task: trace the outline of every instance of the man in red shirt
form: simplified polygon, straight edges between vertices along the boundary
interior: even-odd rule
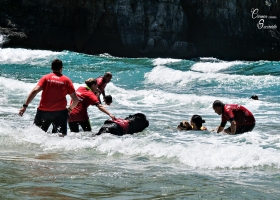
[[[41,98],[34,121],[35,125],[36,125],[46,132],[51,124],[54,126],[52,132],[54,133],[58,132],[62,134],[61,136],[67,135],[67,125],[68,111],[71,111],[78,103],[78,99],[76,95],[74,87],[71,80],[67,77],[62,74],[63,65],[61,60],[56,59],[52,61],[51,68],[53,72],[42,77],[32,91],[31,91],[22,107],[19,112],[19,115],[22,116],[26,110],[29,104],[40,91],[43,91],[41,97]],[[71,106],[67,110],[67,100],[65,96],[69,94],[73,102]]]
[[[103,96],[103,98],[104,102],[108,105],[110,105],[112,101],[106,101],[105,88],[108,82],[109,83],[111,81],[112,77],[112,73],[111,72],[107,72],[103,75],[105,76],[101,76],[97,78],[96,79],[98,87],[98,88]],[[100,101],[100,93],[97,92],[97,95]]]
[[[87,109],[90,105],[96,105],[100,111],[102,111],[113,119],[115,119],[115,116],[111,114],[105,108],[100,102],[97,97],[94,93],[97,89],[97,83],[96,79],[92,78],[89,78],[89,79],[85,81],[86,86],[82,86],[77,89],[76,92],[79,102],[77,106],[70,112],[68,122],[71,132],[79,132],[79,125],[81,126],[84,131],[91,131],[91,127],[88,114]]]
[[[219,100],[215,100],[213,104],[213,108],[215,112],[219,115],[221,115],[221,123],[219,127],[218,125],[217,133],[223,131],[228,134],[240,134],[245,132],[249,132],[253,130],[255,126],[255,119],[252,113],[247,109],[244,106],[236,104],[225,104]],[[231,126],[226,129],[224,129],[225,126],[228,120],[231,124]]]

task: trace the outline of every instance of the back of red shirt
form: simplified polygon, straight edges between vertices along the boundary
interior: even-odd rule
[[[94,93],[90,90],[88,90],[85,86],[81,86],[76,90],[76,94],[79,100],[79,102],[77,106],[71,111],[68,121],[70,122],[81,121],[85,121],[89,119],[87,111],[87,108],[91,105],[96,105],[100,103],[98,99]]]
[[[40,103],[38,108],[41,110],[46,111],[56,111],[65,110],[67,105],[66,95],[75,92],[74,86],[69,78],[59,73],[51,73],[44,76],[39,80],[38,84],[43,90]]]
[[[222,115],[222,122],[220,123],[226,124],[227,121],[231,121],[233,118],[236,122],[237,127],[244,125],[250,125],[255,123],[255,119],[252,113],[247,109],[244,106],[236,104],[226,104],[224,107],[224,111]]]

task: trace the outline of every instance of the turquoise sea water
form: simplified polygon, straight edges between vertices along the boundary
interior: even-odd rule
[[[61,52],[8,48],[0,50],[0,199],[280,199],[280,69],[280,62],[262,61],[251,62],[247,61],[224,61],[213,58],[201,58],[196,60],[132,58],[118,58],[106,54],[94,56],[65,51]],[[106,134],[92,138],[90,133],[68,133],[68,137],[60,138],[55,134],[45,133],[32,124],[40,96],[34,98],[23,118],[17,115],[19,109],[41,76],[50,72],[50,63],[56,57],[64,62],[64,74],[72,79],[76,89],[88,78],[99,76],[110,70],[113,74],[113,78],[106,88],[107,94],[113,95],[113,105],[105,107],[116,116],[123,118],[131,114],[141,112],[147,115],[150,125],[143,133],[121,137]],[[176,127],[181,120],[189,120],[193,114],[201,114],[206,121],[205,125],[210,130],[220,124],[220,116],[214,113],[212,106],[213,101],[219,99],[226,103],[239,103],[250,109],[256,117],[257,125],[252,132],[234,136],[219,134],[210,131],[200,132],[189,131],[189,132],[178,131]],[[94,133],[97,132],[108,116],[101,112],[95,106],[88,109]],[[259,95],[259,102],[249,98],[254,94]]]

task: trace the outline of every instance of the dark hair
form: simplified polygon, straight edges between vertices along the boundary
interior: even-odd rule
[[[96,79],[92,78],[90,78],[86,80],[85,83],[89,88],[93,85],[91,84],[95,84],[96,86],[97,82]]]
[[[257,95],[253,95],[252,94],[251,99],[258,100],[258,96]]]
[[[192,123],[193,121],[199,130],[202,126],[202,123],[205,123],[205,119],[204,121],[200,115],[193,115],[191,119]]]
[[[61,60],[57,59],[56,59],[52,61],[51,69],[54,71],[59,71],[62,67],[63,69],[63,64]]]
[[[112,100],[112,96],[111,95],[107,95],[104,97],[105,99],[106,104],[109,104],[113,102]]]
[[[112,77],[112,73],[110,72],[106,72],[104,75],[104,77]]]
[[[223,107],[226,105],[224,103],[219,100],[215,100],[213,103],[213,108],[219,107]]]

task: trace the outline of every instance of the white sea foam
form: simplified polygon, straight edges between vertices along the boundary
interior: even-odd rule
[[[235,87],[242,86],[242,88],[265,88],[271,86],[280,86],[280,77],[270,76],[272,75],[257,76],[253,76],[233,75],[218,73],[202,73],[198,72],[188,71],[183,72],[179,70],[175,70],[164,66],[157,66],[149,72],[144,75],[146,83],[161,85],[170,85],[182,87],[188,86],[188,84],[195,83],[217,85],[219,88],[220,86],[224,88],[230,86],[235,85]]]
[[[6,48],[4,49],[0,49],[0,64],[23,64],[38,65],[47,64],[46,61],[54,59],[61,55],[65,55],[65,52],[58,52],[43,50],[32,50],[17,48],[16,49],[10,48]],[[51,59],[46,59],[49,57]]]
[[[176,113],[178,108],[181,113],[182,107],[189,112],[193,112],[198,109],[199,109],[201,113],[205,112],[208,113],[213,113],[212,104],[213,102],[218,99],[226,103],[235,103],[243,105],[250,110],[255,113],[259,113],[268,112],[271,114],[276,114],[280,112],[276,110],[274,111],[267,111],[262,108],[269,107],[279,107],[280,105],[279,103],[273,103],[265,101],[255,101],[246,97],[247,98],[242,98],[238,97],[233,99],[233,98],[229,100],[228,97],[220,97],[218,98],[214,95],[179,94],[175,93],[167,92],[160,89],[142,90],[128,90],[118,87],[112,83],[109,83],[106,88],[107,93],[112,95],[114,103],[110,106],[108,108],[122,115],[127,113],[127,107],[131,112],[136,110],[140,112],[149,111],[157,111],[172,110]],[[126,108],[123,112],[122,109],[114,109],[120,106]],[[115,106],[113,105],[118,104]]]
[[[164,65],[170,63],[175,63],[183,61],[180,59],[165,58],[164,58],[158,58],[153,60],[153,65],[158,66]]]
[[[107,94],[111,94],[113,97],[113,104],[106,108],[114,113],[119,115],[120,117],[124,117],[128,114],[133,114],[133,112],[142,112],[159,111],[163,112],[167,110],[171,112],[173,109],[175,113],[183,108],[189,112],[193,112],[199,108],[201,112],[212,113],[212,103],[218,98],[214,95],[181,94],[167,92],[160,89],[133,90],[129,90],[118,87],[112,83],[108,83],[106,90]],[[7,110],[6,107],[12,99],[17,99],[19,106],[26,99],[29,93],[34,87],[37,84],[31,83],[25,83],[25,82],[8,78],[0,77],[0,88],[3,92],[0,96],[0,101],[3,104],[2,111]],[[253,112],[262,114],[264,112],[271,115],[280,113],[276,110],[264,110],[263,107],[280,107],[279,103],[273,103],[264,101],[254,101],[248,98],[241,98],[230,99],[230,101],[236,103],[243,105]],[[97,116],[98,117],[107,117],[106,115],[98,111],[96,107],[92,109],[89,109],[89,113]],[[38,94],[32,103],[34,110],[37,106],[40,99],[40,94]],[[219,97],[219,100],[230,103],[227,97]],[[84,84],[73,83],[76,89]],[[68,94],[67,98],[69,105],[70,99]]]
[[[13,92],[17,91],[17,95],[19,91],[19,93],[23,93],[30,92],[35,86],[35,84],[33,83],[25,83],[25,82],[9,78],[1,77],[0,78],[0,88],[3,88],[3,91],[12,92]]]
[[[212,73],[219,72],[221,70],[227,69],[233,66],[238,65],[244,64],[244,62],[238,61],[225,62],[219,61],[221,62],[199,62],[194,64],[191,68],[191,70],[207,73]]]
[[[231,136],[212,133],[208,134],[180,132],[174,132],[174,138],[166,137],[163,135],[147,130],[145,135],[135,136],[116,137],[109,134],[105,134],[97,137],[91,137],[89,133],[68,133],[68,137],[60,138],[55,134],[47,134],[42,131],[36,126],[31,126],[24,129],[15,134],[15,130],[10,130],[10,128],[4,126],[5,132],[9,133],[17,139],[16,143],[22,146],[21,148],[38,148],[45,152],[60,151],[71,152],[83,149],[95,150],[108,156],[121,155],[134,157],[139,156],[151,157],[155,159],[175,161],[186,165],[186,168],[211,169],[233,169],[270,166],[279,169],[280,165],[279,157],[280,153],[272,146],[280,141],[280,136],[276,135],[267,140],[263,138],[265,134],[255,131],[241,135],[235,137]],[[267,144],[271,148],[262,148]],[[29,147],[23,145],[29,142]],[[3,138],[3,130],[1,134]]]
[[[205,61],[217,62],[222,61],[218,59],[213,57],[200,57],[199,60],[204,61]]]
[[[115,57],[107,53],[103,53],[105,54],[100,54],[97,56],[101,57],[110,58],[114,58],[118,59],[120,57]]]
[[[204,96],[200,96],[193,94],[179,94],[167,92],[163,91],[159,89],[145,90],[126,90],[122,88],[118,87],[113,84],[109,83],[107,88],[108,93],[112,94],[118,104],[129,107],[143,107],[143,105],[151,107],[157,106],[156,107],[163,105],[161,106],[173,105],[171,104],[182,105],[207,104],[212,101],[215,100],[215,97]],[[200,101],[202,100],[203,102]]]

